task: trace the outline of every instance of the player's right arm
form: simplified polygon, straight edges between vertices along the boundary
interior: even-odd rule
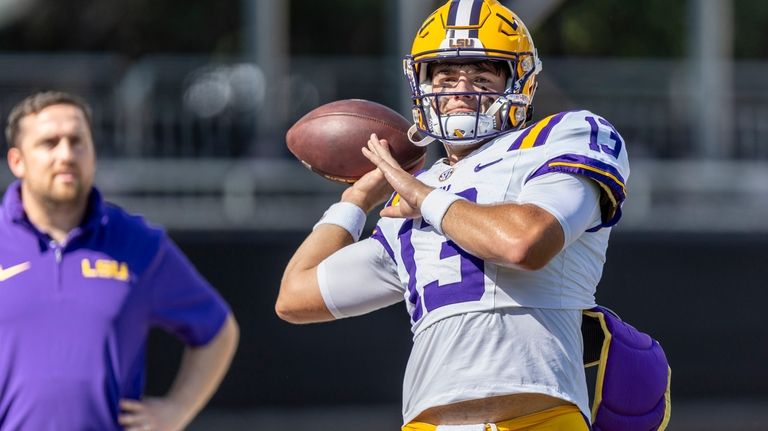
[[[279,294],[275,306],[275,311],[281,319],[293,323],[307,323],[329,321],[335,319],[326,305],[320,291],[317,276],[317,266],[326,258],[344,247],[353,243],[351,235],[344,229],[335,225],[325,224],[317,227],[305,240],[297,250],[289,262],[282,277]]]
[[[317,269],[320,263],[341,249],[354,243],[351,234],[342,227],[331,224],[320,224],[305,240],[297,250],[289,262],[282,277],[280,289],[275,308],[277,314],[282,319],[292,323],[310,323],[334,320],[335,316],[329,309],[321,293]],[[375,169],[364,176],[342,194],[341,201],[351,203],[361,208],[366,214],[389,197],[392,190],[380,171]],[[355,262],[349,262],[349,267],[355,267]],[[364,285],[365,280],[361,280],[359,284]]]

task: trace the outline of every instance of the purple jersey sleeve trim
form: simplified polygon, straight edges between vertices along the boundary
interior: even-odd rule
[[[552,158],[525,179],[526,183],[534,178],[548,173],[559,172],[581,175],[588,177],[596,181],[608,193],[612,204],[610,210],[603,209],[603,224],[587,231],[592,232],[604,227],[609,227],[615,225],[621,217],[621,206],[626,197],[625,180],[616,168],[608,164],[592,158],[575,154],[567,154]]]

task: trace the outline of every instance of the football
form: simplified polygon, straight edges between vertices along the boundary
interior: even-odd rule
[[[412,123],[390,108],[371,101],[359,99],[348,99],[333,102],[317,107],[298,120],[288,131],[286,135],[287,147],[306,167],[330,180],[347,183],[352,183],[376,167],[362,154],[361,148],[366,146],[371,134],[376,133],[379,138],[387,140],[391,153],[404,169],[413,172],[424,166],[426,148],[413,145],[409,140],[406,132]]]

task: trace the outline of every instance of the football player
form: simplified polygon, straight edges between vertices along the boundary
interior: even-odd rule
[[[488,430],[588,430],[590,412],[582,358],[581,311],[595,306],[595,290],[602,272],[611,227],[620,219],[629,167],[625,142],[609,121],[587,110],[560,112],[529,125],[541,63],[528,30],[515,14],[494,0],[451,0],[434,12],[419,29],[403,67],[412,91],[414,121],[410,136],[416,146],[438,141],[445,147],[446,156],[415,177],[401,169],[390,154],[386,142],[372,135],[363,153],[378,167],[342,193],[341,201],[331,206],[286,266],[275,311],[284,319],[296,323],[316,322],[361,315],[403,300],[410,317],[414,338],[403,387],[403,430]],[[358,242],[368,212],[388,198],[373,236]]]

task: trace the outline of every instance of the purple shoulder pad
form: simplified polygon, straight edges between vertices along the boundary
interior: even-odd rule
[[[625,322],[609,309],[598,306],[592,309],[584,311],[585,328],[598,325],[602,331],[601,343],[594,343],[585,335],[585,366],[598,365],[597,378],[592,413],[592,431],[661,431],[666,429],[670,418],[671,408],[670,388],[671,370],[661,345],[654,339]]]

